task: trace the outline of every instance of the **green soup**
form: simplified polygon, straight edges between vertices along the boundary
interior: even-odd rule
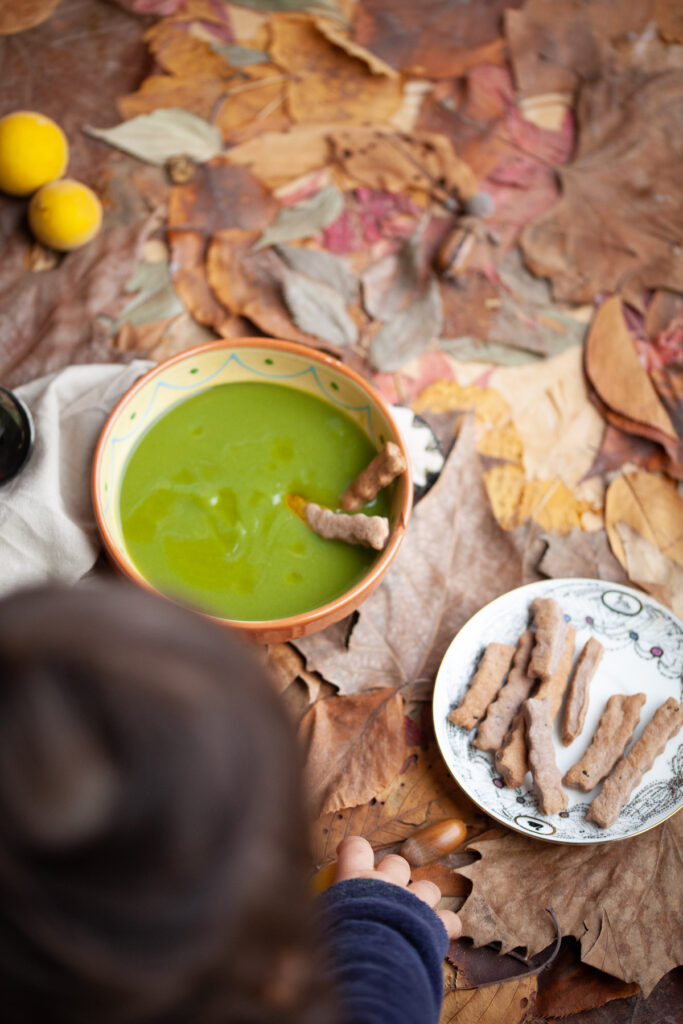
[[[336,509],[343,490],[377,453],[367,436],[343,411],[312,395],[279,384],[246,382],[216,386],[174,406],[145,432],[130,456],[122,480],[119,511],[125,546],[138,570],[158,590],[191,603],[215,616],[248,620],[267,620],[291,616],[331,601],[361,579],[378,556],[374,551],[320,538],[287,506],[287,495],[296,495]],[[389,498],[385,490],[365,510],[374,514],[388,515]]]

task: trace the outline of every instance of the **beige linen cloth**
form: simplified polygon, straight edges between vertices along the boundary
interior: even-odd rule
[[[111,409],[134,381],[152,366],[150,362],[139,360],[127,365],[78,365],[33,381],[14,390],[30,409],[35,425],[35,447],[30,460],[18,476],[0,486],[0,595],[23,586],[51,581],[73,583],[87,573],[95,564],[101,549],[90,496],[91,465],[98,436]]]

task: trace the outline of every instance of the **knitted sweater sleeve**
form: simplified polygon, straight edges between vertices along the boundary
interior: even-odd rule
[[[330,965],[330,970],[342,1013],[342,1024],[438,1024],[443,988],[441,965],[448,949],[449,941],[445,928],[432,909],[406,889],[374,879],[353,879],[336,884],[319,897],[320,923]]]

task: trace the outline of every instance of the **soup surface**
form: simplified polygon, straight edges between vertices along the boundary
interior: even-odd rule
[[[174,406],[146,431],[131,454],[122,479],[119,507],[123,538],[129,554],[141,574],[160,591],[188,602],[214,615],[231,619],[266,620],[291,616],[329,602],[360,580],[378,556],[374,551],[320,538],[287,506],[287,495],[296,495],[336,509],[342,492],[377,452],[361,428],[342,411],[318,397],[276,383],[244,382],[216,386]],[[386,516],[390,499],[385,489],[364,511]]]

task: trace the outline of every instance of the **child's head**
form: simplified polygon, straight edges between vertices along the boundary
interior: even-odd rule
[[[234,636],[209,621],[131,587],[112,583],[109,587],[49,588],[16,594],[0,603],[0,1020],[23,1022],[192,1022],[198,1024],[307,1020],[309,945],[306,834],[295,745],[284,712],[257,659]]]

